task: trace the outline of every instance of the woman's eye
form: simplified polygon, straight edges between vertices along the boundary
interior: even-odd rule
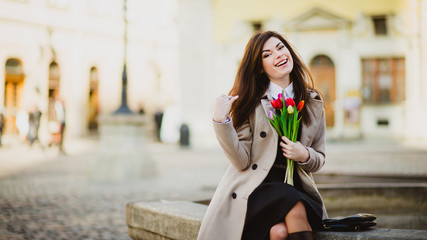
[[[284,45],[280,45],[278,49],[279,50],[283,49],[284,47]]]
[[[262,58],[265,58],[269,56],[270,56],[270,54],[266,54],[262,56],[264,57]]]

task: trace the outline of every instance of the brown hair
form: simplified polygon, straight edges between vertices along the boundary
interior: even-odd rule
[[[308,88],[315,91],[312,77],[308,69],[294,49],[283,36],[276,32],[270,31],[255,34],[249,41],[246,47],[243,58],[239,66],[233,86],[228,95],[239,95],[239,97],[233,104],[231,108],[231,114],[233,118],[233,124],[235,129],[239,128],[249,117],[254,111],[269,86],[270,80],[263,70],[262,59],[262,49],[266,41],[272,37],[278,38],[286,47],[289,51],[293,59],[294,64],[293,69],[290,74],[290,80],[293,84],[296,102],[305,101],[305,106],[302,112],[302,120],[306,125],[312,121],[307,113],[307,108],[310,104]]]

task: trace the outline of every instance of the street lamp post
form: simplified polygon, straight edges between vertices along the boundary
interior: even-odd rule
[[[122,76],[122,87],[121,102],[121,106],[113,113],[116,114],[131,114],[133,113],[129,108],[127,105],[127,53],[127,44],[128,40],[127,35],[128,26],[127,13],[127,0],[124,0],[124,9],[123,7],[124,13],[124,22],[125,26],[124,31],[124,64]]]
[[[137,179],[155,176],[157,173],[157,168],[153,159],[148,155],[145,147],[147,132],[146,128],[147,118],[146,114],[135,114],[127,107],[127,70],[126,66],[127,46],[127,19],[126,15],[127,9],[127,0],[124,0],[124,19],[125,23],[124,36],[124,63],[122,79],[122,99],[121,106],[112,114],[100,116],[100,140],[99,153],[91,169],[90,173],[93,178],[100,181],[120,181],[132,179]]]

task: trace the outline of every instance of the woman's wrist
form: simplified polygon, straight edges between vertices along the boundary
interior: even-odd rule
[[[221,123],[225,123],[231,120],[227,117],[221,118],[215,118],[214,116],[213,120],[214,122]]]
[[[299,164],[303,165],[307,164],[310,159],[310,153],[308,149],[306,148],[305,148],[306,150],[306,154],[304,154],[305,156],[304,155],[304,160],[299,162]]]

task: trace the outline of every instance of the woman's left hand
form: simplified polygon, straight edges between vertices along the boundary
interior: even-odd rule
[[[299,141],[295,142],[290,141],[287,137],[283,136],[280,145],[282,147],[283,155],[287,158],[297,162],[307,162],[310,156],[308,149],[302,145]]]

